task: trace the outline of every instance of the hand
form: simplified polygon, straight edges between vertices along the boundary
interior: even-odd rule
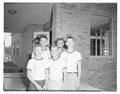
[[[43,88],[43,90],[48,90],[46,83]]]
[[[37,90],[43,90],[43,89],[40,85],[36,85]]]

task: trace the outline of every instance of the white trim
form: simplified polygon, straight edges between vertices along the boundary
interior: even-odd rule
[[[89,56],[89,58],[114,58],[114,56]]]
[[[114,53],[113,48],[114,47],[113,44],[113,38],[114,40],[113,36],[114,37],[113,33],[114,35],[113,31],[114,32],[113,26],[114,26],[113,22],[114,24],[114,18],[112,16],[111,21],[112,19],[111,23],[112,27],[111,29],[112,29],[111,33],[112,31],[112,55],[111,55],[112,57]]]

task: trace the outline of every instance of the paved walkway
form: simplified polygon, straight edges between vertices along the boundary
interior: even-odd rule
[[[4,78],[4,90],[11,91],[20,91],[18,90],[22,91],[26,91],[26,87],[24,83],[23,84],[23,80],[26,80],[26,78],[14,77],[11,78],[7,77],[8,78]],[[89,85],[85,83],[81,83],[80,88],[79,87],[78,91],[84,91],[82,92],[87,91],[94,91],[92,92],[97,91],[99,92],[100,91],[103,91],[99,89]]]

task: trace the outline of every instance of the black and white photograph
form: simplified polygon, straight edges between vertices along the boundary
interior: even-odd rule
[[[55,3],[50,2],[46,3],[34,2],[4,2],[3,8],[4,16],[4,33],[4,38],[3,42],[4,46],[3,77],[3,91],[32,91],[41,92],[41,91],[48,92],[53,91],[61,92],[59,91],[68,92],[112,92],[117,92],[117,3],[101,3],[103,2],[97,3],[96,2],[92,3],[87,2],[85,3],[75,3],[61,2]]]

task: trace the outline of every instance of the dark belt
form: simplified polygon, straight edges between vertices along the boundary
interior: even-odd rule
[[[71,74],[77,73],[79,72],[68,72],[66,73]]]

